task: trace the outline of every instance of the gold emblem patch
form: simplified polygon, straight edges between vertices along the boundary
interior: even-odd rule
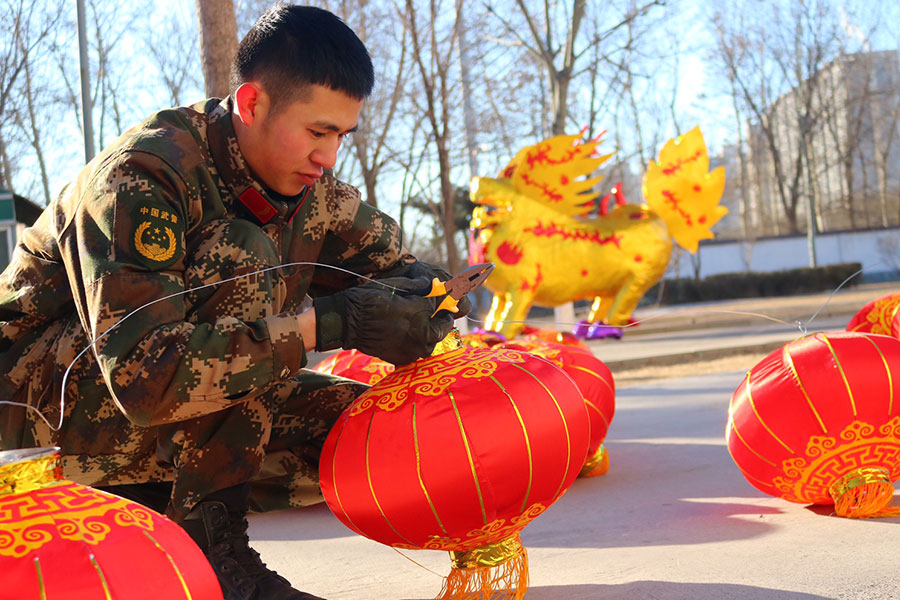
[[[178,216],[167,211],[156,208],[141,207],[138,211],[141,215],[135,221],[138,225],[134,232],[132,240],[134,250],[138,256],[146,260],[149,266],[160,268],[168,266],[176,256],[180,246],[181,227]]]
[[[164,225],[161,229],[159,226],[154,227],[150,222],[145,221],[136,229],[134,240],[136,250],[143,256],[151,260],[159,262],[164,262],[173,257],[177,246],[177,241],[174,233],[170,227]]]

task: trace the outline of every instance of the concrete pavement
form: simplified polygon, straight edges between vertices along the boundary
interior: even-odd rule
[[[617,390],[617,410],[606,441],[610,454],[610,472],[605,476],[577,480],[565,496],[524,530],[522,537],[531,561],[529,600],[811,600],[815,599],[880,600],[900,598],[897,559],[900,542],[900,519],[849,520],[829,515],[830,510],[794,504],[765,495],[746,483],[725,448],[724,429],[730,396],[752,364],[739,370],[657,381]],[[251,517],[251,539],[266,561],[302,589],[333,599],[409,600],[433,598],[441,589],[441,577],[450,569],[447,553],[424,551],[401,553],[351,533],[323,506]],[[643,331],[616,341],[591,342],[592,349],[616,371],[632,362],[663,356],[696,362],[699,375],[706,359],[691,353],[782,343],[798,337],[799,331],[790,327],[769,331],[754,324],[724,324],[706,321],[680,329],[642,326]],[[833,318],[834,326],[813,329],[842,328],[853,313],[867,301],[895,290],[886,287],[867,289],[838,313],[823,318],[820,325]],[[754,308],[774,312],[794,303],[793,299],[777,299]],[[808,317],[815,298],[809,298],[793,321]]]

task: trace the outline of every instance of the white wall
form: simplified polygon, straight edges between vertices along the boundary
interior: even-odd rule
[[[810,266],[808,244],[805,234],[791,237],[763,238],[751,242],[729,241],[712,241],[701,243],[699,250],[701,278],[716,274],[748,271],[765,272],[806,267]],[[900,228],[871,231],[841,232],[818,234],[816,238],[816,255],[818,267],[840,263],[859,262],[863,267],[863,275],[867,278],[897,279],[896,269],[900,267]],[[692,277],[694,272],[689,253],[681,251],[673,254],[666,277]]]

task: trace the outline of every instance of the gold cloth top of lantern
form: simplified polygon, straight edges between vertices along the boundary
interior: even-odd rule
[[[24,493],[57,483],[61,476],[61,470],[58,448],[35,448],[11,450],[0,452],[0,496]]]
[[[461,336],[458,329],[454,327],[447,336],[436,345],[431,355],[432,357],[441,355],[451,351],[456,350],[464,346]]]

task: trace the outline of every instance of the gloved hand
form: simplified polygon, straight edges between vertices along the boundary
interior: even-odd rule
[[[450,274],[440,266],[417,260],[416,262],[408,265],[402,264],[395,267],[382,274],[383,277],[404,277],[413,279],[420,278],[425,278],[430,282],[436,277],[441,281],[446,281],[452,278]],[[472,309],[471,301],[465,296],[459,300],[457,307],[459,311],[451,314],[453,319],[457,319],[465,317]]]
[[[315,299],[313,305],[316,315],[316,349],[321,351],[342,347],[346,349],[353,348],[397,365],[403,365],[431,354],[436,344],[448,335],[453,325],[453,320],[446,310],[431,318],[441,298],[424,298],[432,286],[429,280],[398,277],[347,289],[332,295]]]

